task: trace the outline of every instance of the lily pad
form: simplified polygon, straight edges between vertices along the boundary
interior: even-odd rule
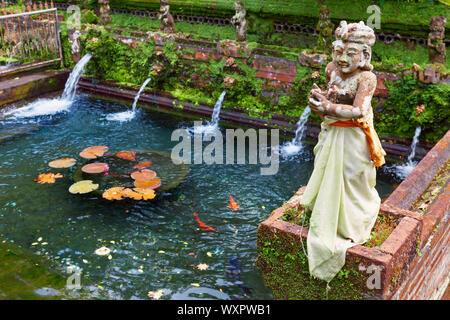
[[[123,190],[126,188],[122,187],[114,187],[108,189],[103,193],[102,197],[108,200],[120,200],[124,198]]]
[[[116,157],[119,158],[132,161],[136,160],[136,152],[134,151],[121,151],[116,154]]]
[[[97,189],[98,189],[99,185],[98,184],[94,184],[92,180],[83,180],[72,184],[69,188],[69,192],[73,194],[83,194],[91,192]]]
[[[135,191],[140,194],[141,194],[142,198],[142,200],[150,200],[156,197],[156,194],[154,190],[146,188],[147,189],[139,188],[134,188],[134,192]]]
[[[48,165],[53,168],[67,168],[71,167],[77,163],[76,159],[72,158],[63,158],[59,159],[49,162]]]
[[[140,170],[144,169],[150,166],[151,166],[152,162],[153,161],[142,161],[137,164],[138,165],[133,166],[133,168]]]
[[[83,172],[80,165],[73,175],[73,181],[92,180],[100,185],[99,189],[94,191],[95,194],[101,197],[106,190],[113,187],[136,188],[135,180],[130,177],[130,171],[136,163],[151,160],[152,162],[152,169],[156,172],[159,179],[161,179],[161,186],[155,190],[157,194],[166,192],[180,185],[189,174],[189,166],[185,164],[176,165],[172,162],[170,153],[166,153],[158,151],[137,151],[135,164],[127,160],[114,157],[106,157],[103,162],[109,164],[109,175],[97,174],[88,174]],[[93,163],[97,160],[91,160],[85,163]]]
[[[142,169],[144,170],[133,172],[130,177],[137,181],[148,181],[154,179],[156,176],[156,172],[152,170],[146,169]]]
[[[93,174],[98,173],[102,173],[106,171],[108,171],[109,167],[108,164],[104,163],[91,163],[83,166],[81,170],[86,173]]]
[[[145,181],[135,180],[134,184],[136,188],[151,189],[156,189],[161,186],[161,181],[158,177],[153,178],[153,179]]]
[[[93,146],[91,147],[85,148],[79,155],[84,158],[87,159],[95,159],[98,157],[102,156],[108,151],[108,147],[106,146]]]
[[[33,181],[40,183],[40,184],[51,183],[55,183],[56,180],[54,179],[58,178],[62,178],[64,176],[59,173],[53,174],[55,173],[42,173],[44,174],[39,174],[37,178]]]

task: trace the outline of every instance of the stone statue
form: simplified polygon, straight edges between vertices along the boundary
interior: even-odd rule
[[[174,19],[172,15],[169,11],[170,10],[169,1],[167,0],[160,0],[160,12],[158,15],[158,19],[161,20],[161,26],[160,30],[164,32],[165,33],[175,33],[175,26]]]
[[[111,23],[112,20],[109,14],[110,11],[109,0],[98,0],[98,4],[100,5],[99,12],[99,13],[101,20],[101,24],[105,25]]]
[[[376,38],[373,30],[362,22],[348,24],[343,20],[335,32],[336,41],[332,44],[332,52],[333,60],[326,66],[327,91],[322,91],[315,83],[309,97],[309,107],[323,118],[318,142],[314,149],[315,156],[314,169],[301,200],[301,205],[310,216],[310,227],[307,239],[307,248],[310,274],[315,277],[330,282],[345,263],[346,250],[357,244],[363,244],[369,237],[379,211],[381,200],[375,188],[376,180],[376,167],[383,165],[385,153],[373,125],[373,114],[371,102],[377,83],[376,75],[372,71],[371,59],[372,49]]]
[[[444,42],[445,34],[445,30],[446,18],[442,16],[435,16],[430,19],[430,28],[431,32],[429,34],[428,40],[429,54],[429,58],[432,63],[437,63],[446,64],[446,46]]]
[[[236,13],[231,19],[231,24],[236,27],[236,40],[239,41],[244,41],[246,40],[246,36],[248,24],[245,18],[246,14],[246,11],[242,2],[239,1],[234,3]]]
[[[332,34],[334,29],[334,25],[330,19],[330,12],[328,6],[322,6],[320,9],[320,17],[316,29],[319,33],[318,38],[318,48],[324,52],[329,53],[331,52],[331,48]]]

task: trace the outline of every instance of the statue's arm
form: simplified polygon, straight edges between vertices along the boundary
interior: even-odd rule
[[[336,104],[329,101],[323,93],[315,89],[311,90],[309,101],[310,106],[314,111],[318,111],[326,115],[332,115],[347,119],[358,118],[362,117],[367,112],[371,105],[371,100],[375,91],[377,82],[375,73],[370,72],[363,72],[359,79],[358,89],[355,97],[353,105],[341,104]]]

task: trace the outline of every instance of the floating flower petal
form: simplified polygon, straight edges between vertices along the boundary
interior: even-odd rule
[[[111,251],[112,250],[106,247],[100,247],[102,248],[98,248],[94,253],[100,256],[102,256],[109,255],[109,254]]]

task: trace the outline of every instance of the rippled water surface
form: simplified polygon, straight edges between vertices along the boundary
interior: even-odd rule
[[[277,176],[261,176],[259,165],[191,165],[189,177],[177,188],[153,202],[110,202],[91,195],[72,195],[67,191],[72,182],[68,168],[61,171],[66,177],[53,184],[40,185],[32,181],[41,173],[53,171],[46,165],[49,161],[64,157],[74,157],[80,160],[78,153],[86,147],[93,145],[107,145],[113,153],[123,150],[153,150],[169,152],[176,143],[170,141],[172,131],[179,127],[192,127],[192,122],[171,116],[140,110],[134,119],[126,122],[108,121],[107,115],[126,110],[126,105],[96,99],[81,95],[68,109],[64,108],[59,114],[9,118],[0,123],[0,136],[8,136],[8,140],[0,140],[0,234],[37,254],[48,256],[54,263],[66,268],[71,265],[79,266],[83,270],[81,283],[88,282],[104,288],[111,298],[132,299],[146,299],[149,291],[162,290],[162,299],[214,298],[225,299],[272,299],[271,291],[264,287],[261,275],[255,264],[257,226],[276,208],[282,205],[302,185],[306,184],[313,167],[311,149],[306,150],[304,156],[282,161]],[[390,182],[379,179],[377,188],[383,198],[392,190]],[[192,213],[197,212],[200,220],[215,228],[216,232],[200,231]],[[94,254],[95,250],[103,245],[112,249],[110,258]],[[236,212],[227,208],[230,192],[241,208]],[[198,270],[198,264],[208,264],[207,270]],[[237,271],[238,275],[230,277],[228,271]],[[19,132],[17,136],[11,139],[11,132]]]

